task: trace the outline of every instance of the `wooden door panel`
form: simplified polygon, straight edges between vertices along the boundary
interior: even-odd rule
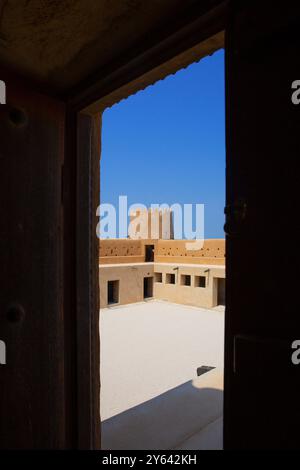
[[[0,133],[1,171],[2,175],[1,196],[1,256],[0,339],[5,341],[7,349],[6,365],[0,366],[0,448],[62,448],[66,445],[65,438],[64,339],[62,280],[62,216],[61,173],[64,151],[64,119],[65,109],[63,104],[27,88],[20,82],[7,78],[6,82],[7,96],[6,105],[0,105],[1,120]]]
[[[225,429],[225,448],[286,448],[299,446],[298,428],[300,413],[297,395],[300,385],[300,369],[291,363],[291,342],[300,337],[300,319],[296,296],[300,255],[297,245],[299,231],[297,218],[299,194],[298,162],[300,153],[299,127],[300,119],[300,108],[291,103],[291,85],[300,75],[299,39],[300,15],[299,8],[281,8],[273,3],[253,1],[241,6],[239,2],[233,2],[235,7],[231,12],[226,41],[227,117],[227,196],[226,217],[227,247],[226,251],[227,267],[225,346],[225,403],[224,407]]]

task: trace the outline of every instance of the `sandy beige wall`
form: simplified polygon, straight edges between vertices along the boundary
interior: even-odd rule
[[[105,257],[131,256],[143,256],[142,248],[141,240],[118,239],[105,239],[100,241],[100,258]]]
[[[218,286],[217,282],[217,278],[225,278],[225,269],[222,267],[217,267],[185,266],[177,264],[173,265],[167,265],[159,263],[155,263],[155,273],[162,273],[162,283],[156,281],[156,275],[154,279],[154,298],[182,304],[208,308],[214,307],[218,304],[217,293]],[[196,276],[205,277],[205,287],[200,287],[196,286]],[[168,284],[166,281],[166,277],[169,272],[175,274],[175,284]],[[189,286],[182,285],[182,275],[190,275],[191,285]]]
[[[105,256],[100,258],[100,263],[101,265],[110,264],[118,264],[123,263],[121,264],[136,263],[143,263],[145,258],[143,257],[145,256],[130,256],[126,255],[128,256],[116,256],[118,257],[112,256]]]
[[[107,280],[119,280],[119,305],[121,305],[138,302],[144,300],[143,292],[144,282],[144,277],[149,277],[153,276],[154,270],[153,263],[147,263],[136,265],[99,266],[100,288],[100,308],[104,308],[107,307]]]
[[[99,262],[100,264],[139,263],[143,263],[145,260],[145,245],[153,245],[156,247],[158,240],[145,239],[141,240],[121,239],[106,239],[104,240],[100,240],[100,255]]]
[[[145,262],[145,245],[152,244],[155,246],[155,262],[199,264],[220,265],[225,265],[225,239],[211,239],[205,240],[203,248],[194,250],[188,249],[187,243],[190,243],[192,247],[196,247],[195,241],[177,240],[141,240],[119,239],[100,240],[100,264],[126,263]]]
[[[100,304],[101,308],[107,307],[107,280],[119,280],[119,305],[131,303],[139,302],[144,300],[143,289],[144,281],[144,277],[153,277],[153,294],[154,298],[182,304],[208,308],[215,307],[218,303],[218,278],[225,278],[225,270],[223,266],[182,265],[178,264],[148,263],[133,265],[100,265]],[[191,286],[186,286],[181,284],[181,275],[187,275],[191,276]],[[200,287],[196,286],[196,276],[201,276],[205,277],[205,287]],[[166,283],[166,274],[175,274],[175,285]],[[162,282],[157,282],[157,277],[155,273],[162,273]]]
[[[189,242],[186,240],[158,240],[158,241],[155,253],[155,262],[164,262],[168,263],[172,262],[179,263],[204,264],[225,265],[225,239],[209,239],[204,241],[203,247],[199,249],[188,249],[187,245],[189,244],[193,247],[198,247],[194,240]]]

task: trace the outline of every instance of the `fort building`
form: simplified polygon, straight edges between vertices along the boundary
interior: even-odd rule
[[[225,304],[225,239],[205,239],[202,248],[193,245],[196,241],[164,239],[128,239],[106,239],[100,240],[100,256],[99,261],[100,277],[100,307],[104,308],[113,305],[121,305],[139,302],[151,298],[200,307],[209,308]]]

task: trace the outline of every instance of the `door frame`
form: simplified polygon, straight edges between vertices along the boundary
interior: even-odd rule
[[[99,321],[99,241],[96,235],[96,209],[100,202],[100,174],[101,116],[105,109],[152,84],[225,47],[225,29],[227,14],[227,0],[208,13],[205,11],[188,20],[186,24],[168,35],[164,34],[159,43],[141,46],[141,53],[136,55],[128,54],[112,65],[99,80],[84,84],[69,98],[67,110],[67,124],[66,155],[64,187],[67,198],[65,202],[69,226],[75,228],[76,238],[69,246],[70,233],[65,236],[66,247],[65,268],[69,285],[68,292],[76,293],[74,298],[67,295],[65,305],[69,313],[68,327],[74,330],[70,347],[72,355],[76,360],[76,367],[70,367],[69,374],[77,384],[76,395],[72,406],[76,409],[77,422],[76,447],[95,449],[100,448],[100,408],[100,356]],[[77,324],[73,325],[73,316],[71,312],[75,307]],[[74,152],[77,156],[74,162]]]

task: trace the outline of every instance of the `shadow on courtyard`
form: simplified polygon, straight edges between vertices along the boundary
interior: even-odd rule
[[[156,450],[163,449],[222,449],[222,426],[223,404],[223,392],[222,387],[216,388],[205,386],[210,381],[208,377],[216,377],[216,373],[212,371],[193,381],[189,381],[154,398],[110,418],[102,422],[102,449],[119,450],[131,449],[129,450],[148,449]]]

